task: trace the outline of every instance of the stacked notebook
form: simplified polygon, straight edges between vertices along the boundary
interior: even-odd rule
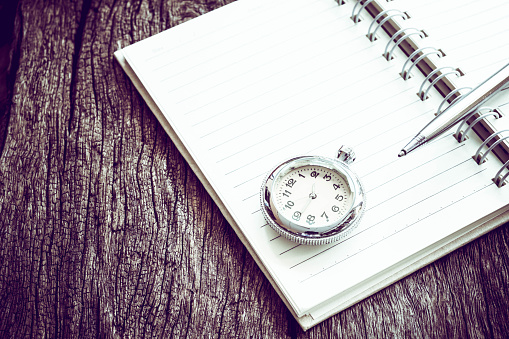
[[[509,156],[507,140],[509,91],[503,90],[468,118],[469,122],[406,157],[398,158],[399,151],[428,121],[509,61],[509,3],[503,0],[480,1],[396,0],[354,1],[314,0],[239,0],[118,51],[115,56],[294,316],[305,330],[312,326],[509,220],[509,185],[505,185]],[[309,154],[333,157],[342,144],[353,147],[358,157],[352,166],[363,181],[367,196],[367,209],[363,220],[347,239],[324,246],[297,245],[279,236],[267,225],[260,211],[260,189],[263,178],[272,167],[291,156]]]

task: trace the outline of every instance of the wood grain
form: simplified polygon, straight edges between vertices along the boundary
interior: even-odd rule
[[[165,338],[296,338],[415,337],[506,337],[509,333],[509,226],[505,225],[346,310],[306,332],[302,331],[255,263],[113,57],[113,51],[231,2],[202,0],[104,1],[42,1],[20,0],[14,21],[10,68],[14,81],[9,84],[10,98],[3,123],[6,136],[0,159],[0,336],[8,338],[43,337]]]

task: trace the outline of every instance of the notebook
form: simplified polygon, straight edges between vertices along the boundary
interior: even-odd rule
[[[309,328],[509,220],[509,185],[505,185],[509,155],[503,129],[508,127],[509,90],[503,90],[468,119],[474,125],[455,126],[450,132],[406,157],[398,158],[400,149],[433,117],[509,61],[509,40],[505,39],[509,26],[509,2],[498,0],[484,2],[480,11],[478,1],[426,1],[404,0],[385,1],[283,0],[239,0],[114,52],[115,56],[264,273],[303,329]],[[361,179],[367,194],[367,208],[361,223],[345,240],[322,246],[299,245],[279,236],[266,223],[260,211],[260,190],[263,178],[271,168],[291,156],[308,154],[334,157],[341,144],[353,147],[358,158],[351,166]]]

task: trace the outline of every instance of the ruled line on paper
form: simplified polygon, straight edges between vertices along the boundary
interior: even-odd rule
[[[441,0],[430,0],[432,1],[420,2],[412,2],[412,6],[410,10],[413,12],[416,11],[422,12],[422,11],[430,8],[434,8],[433,12],[427,16],[429,17],[423,16],[422,18],[426,19],[430,19],[434,22],[438,21],[436,20],[437,13],[436,9],[437,7],[433,4],[439,3],[438,8],[440,8],[439,14],[446,14],[453,11],[457,10],[457,4],[450,2],[453,5],[449,8],[445,8],[444,4],[446,5],[449,3]],[[478,5],[478,0],[473,0],[469,2],[462,2],[462,6],[467,6],[471,4],[475,4]],[[406,1],[402,4],[407,5],[410,3]]]
[[[230,68],[235,65],[246,61],[246,59],[250,59],[263,54],[272,49],[280,45],[282,41],[278,41],[272,45],[266,46],[263,50],[259,50],[252,54],[248,55],[242,59],[239,59],[221,68],[216,69],[212,72],[205,74],[199,78],[190,81],[177,87],[171,89],[168,93],[181,89],[184,87],[195,84],[198,81],[211,76],[226,69]],[[214,85],[214,86],[218,86],[228,82],[234,79],[239,78],[247,74],[258,70],[259,65],[252,63],[256,66],[252,68],[245,67],[243,73],[236,73],[234,77],[223,79],[223,81]],[[313,42],[309,48],[313,47],[312,45],[321,43],[338,35],[354,28],[354,26],[350,26],[340,31],[336,32],[331,31],[330,35],[325,35]],[[275,57],[269,62],[274,62],[299,52],[298,48],[292,50],[288,50],[283,54],[279,53],[274,55]],[[211,88],[207,88],[199,92],[195,92],[189,96],[181,99],[176,102],[178,104],[191,99],[196,95],[204,93]],[[326,21],[320,26],[315,26],[307,32],[312,31],[334,23],[333,21]],[[300,62],[306,62],[319,57],[319,55],[314,55],[311,57]],[[332,44],[329,51],[333,51],[340,47]],[[192,126],[195,126],[206,121],[207,120],[202,120]],[[293,37],[293,39],[285,40],[284,43],[294,39],[298,39],[298,37]],[[250,86],[249,85],[244,87],[239,88],[238,91],[242,90]],[[290,68],[291,67],[284,69],[282,69],[278,72],[280,73]],[[183,73],[189,70],[188,69],[181,71]],[[202,106],[194,109],[195,110],[202,108]],[[277,74],[275,72],[272,76]],[[327,53],[328,51],[323,51]]]
[[[399,123],[397,124],[394,123],[390,125],[390,128],[383,130],[383,133],[375,134],[369,138],[365,138],[362,142],[360,142],[355,146],[359,146],[371,142],[375,139],[385,134],[396,131],[401,131],[402,126],[406,125],[411,120],[426,116],[433,112],[432,110],[428,110],[414,116],[409,116],[407,120],[399,120]],[[421,102],[420,100],[416,100],[409,103],[386,114],[383,118],[388,118],[392,113],[401,111]],[[363,158],[356,162],[357,164],[367,158]],[[385,149],[389,148],[394,145],[390,144]],[[403,137],[406,138],[410,138],[410,135]],[[402,139],[395,142],[402,142]]]
[[[225,145],[246,134],[268,125],[272,124],[276,121],[295,114],[295,112],[301,110],[306,107],[318,103],[325,98],[338,95],[336,92],[332,92],[320,97],[313,99],[313,101],[309,101],[304,105],[288,111],[287,113],[280,115],[273,119],[265,122],[252,128],[248,131],[224,141],[208,149],[212,150],[220,146]],[[282,134],[318,118],[325,114],[338,109],[338,105],[344,105],[351,102],[354,102],[364,94],[362,93],[355,97],[350,97],[349,100],[345,100],[323,111],[318,114],[314,114],[307,119],[295,124],[284,130],[280,130]],[[365,111],[372,109],[384,101],[378,101],[356,113],[360,114]],[[339,119],[332,125],[343,124],[349,119],[355,118],[354,116],[350,116],[344,119]],[[387,116],[382,115],[377,119],[369,122],[369,124],[373,124]],[[229,158],[238,153],[233,153],[219,160],[218,163]],[[387,85],[394,81],[399,81],[398,77],[391,80],[393,81],[388,81],[383,85]],[[387,115],[393,114],[401,110],[401,108],[387,113]],[[291,99],[292,97],[300,95],[298,92],[297,94],[283,100]],[[271,106],[279,104],[283,101],[279,101]],[[262,110],[260,110],[253,113],[254,116]],[[277,135],[273,135],[269,138],[277,137]],[[385,98],[385,100],[389,100],[392,98]],[[344,88],[341,88],[336,91],[340,91]],[[264,107],[266,110],[269,106]],[[254,144],[249,147],[256,146]],[[403,90],[400,94],[405,92]],[[268,140],[266,137],[264,140]],[[348,84],[345,88],[349,86]]]
[[[242,106],[254,100],[256,100],[276,90],[288,86],[288,82],[285,82],[276,87],[271,88],[266,91],[261,93],[246,100],[235,106],[227,108],[217,114],[208,117],[200,120],[200,122],[194,124],[193,127],[198,126],[201,122],[206,122],[234,109]],[[216,98],[212,101],[210,101],[205,104],[190,111],[190,112],[194,112],[215,102],[220,101],[235,93],[246,89],[261,82],[265,82],[278,73],[272,73],[269,77],[261,79],[259,81],[238,89],[237,91],[228,93],[221,97]],[[323,79],[322,82],[318,83],[313,86],[302,89],[300,93],[294,93],[290,96],[273,104],[273,105],[296,96],[321,84],[335,79],[340,76],[344,76],[350,72],[353,72],[350,68],[343,73],[337,74]],[[328,68],[333,64],[330,63],[328,64],[323,64],[319,67],[314,70],[316,71]],[[379,57],[375,57],[370,59],[361,66],[364,66],[370,63],[379,61]],[[309,73],[304,73],[291,81],[295,81],[299,79],[303,79],[309,76]],[[206,134],[201,135],[202,138],[219,131],[220,130],[211,131]],[[371,46],[352,52],[362,52],[373,47]],[[303,61],[301,63],[308,62],[312,59],[319,57],[317,54],[314,57]],[[293,68],[299,69],[294,66],[280,71],[287,71]],[[229,123],[222,128],[226,128],[236,122]],[[356,83],[367,79],[366,78],[359,79]],[[244,119],[251,116],[244,116]],[[272,107],[269,105],[264,108]],[[383,70],[379,71],[383,73]],[[352,86],[352,83],[348,84]],[[252,114],[259,113],[256,112]]]
[[[450,35],[447,36],[447,39],[453,38],[469,32],[470,31],[474,31],[478,30],[480,26],[473,26],[472,24],[471,29],[467,30],[463,30],[454,34]],[[460,44],[457,45],[452,48],[448,48],[447,51],[452,51],[458,49],[462,47],[468,47],[472,46],[472,44],[479,41],[480,40],[475,40],[473,41],[465,41],[465,43],[460,45]],[[494,38],[500,35],[506,36],[507,32],[501,31],[496,31],[488,38]],[[508,18],[502,17],[492,21],[491,24],[495,23],[499,21],[506,21],[507,19]]]
[[[193,64],[193,67],[188,68],[179,72],[170,74],[160,79],[163,84],[164,83],[176,76],[180,75],[184,72],[189,70],[211,62],[215,59],[223,57],[229,54],[234,50],[225,50],[220,54],[213,56],[215,57],[204,59],[202,62]],[[251,45],[259,40],[264,40],[262,39],[272,36],[268,34],[255,39],[252,39],[245,42],[244,44],[235,46],[236,49]],[[260,25],[257,25],[247,30],[242,30],[237,34],[229,38],[230,39],[235,36],[242,34],[246,34],[250,29],[254,30]],[[299,25],[299,22],[290,22],[287,26],[283,26],[282,29],[286,29],[295,26]],[[324,9],[319,12],[312,14],[317,16],[331,10],[334,7],[330,7]],[[210,47],[202,48],[201,52],[205,51],[210,49]],[[271,21],[280,21],[282,18],[276,18]],[[170,65],[170,63],[165,63],[166,67]],[[194,51],[194,53],[199,53],[200,51]],[[229,39],[225,39],[223,42],[227,41]],[[313,16],[308,17],[313,19]],[[301,26],[304,23],[300,22]],[[294,11],[300,10],[299,8]],[[157,70],[161,72],[161,69]],[[171,91],[167,92],[170,93]]]
[[[249,196],[241,200],[244,201],[251,199],[255,197],[259,197],[260,195],[260,194],[258,191],[257,193]]]
[[[223,26],[218,29],[214,30],[207,30],[199,36],[199,40],[203,40],[206,41],[209,36],[217,34],[221,34],[221,31],[227,31],[229,27],[234,27],[241,23],[245,20],[246,16],[242,16],[234,16],[230,20],[223,22]],[[193,40],[187,39],[181,42],[180,44],[172,46],[172,49],[180,49],[188,45],[197,43],[198,39]],[[264,12],[273,11],[275,6],[281,6],[285,3],[283,1],[279,1],[274,3],[274,7],[263,7],[262,10],[257,11],[258,16]],[[160,57],[161,55],[165,55],[165,53],[160,53],[162,54],[148,55],[150,56],[144,60],[147,62],[153,61],[156,58]],[[236,34],[241,34],[241,31],[235,31]],[[157,68],[152,69],[155,71],[160,70]],[[260,24],[264,24],[261,21]],[[179,59],[174,60],[178,61]],[[186,56],[181,58],[185,58]],[[202,44],[199,45],[203,46]]]
[[[213,119],[216,119],[217,117],[237,108],[243,106],[252,101],[256,100],[276,90],[284,88],[288,86],[288,83],[284,83],[277,87],[268,89],[268,90],[250,98],[247,100],[235,106],[230,107],[219,113],[213,116],[209,116],[208,118],[201,120],[192,127],[194,127]],[[271,77],[279,73],[272,73],[269,77],[262,79],[258,82],[249,84],[248,86],[238,89],[237,91],[228,93],[221,97],[215,98],[215,100],[207,103],[191,111],[191,112],[196,111],[205,107],[212,103],[220,101],[225,99],[229,96],[246,89],[263,81],[267,81]],[[322,82],[310,87],[302,89],[300,93],[295,93],[284,99],[264,107],[262,110],[269,108],[309,90],[326,82],[330,81],[344,74],[340,74],[323,80]],[[204,138],[209,136],[233,125],[240,121],[251,117],[259,113],[261,110],[254,112],[250,115],[245,115],[239,120],[234,121],[224,125],[217,129],[212,131],[209,131],[205,134],[203,134],[199,137]],[[306,78],[309,74],[305,73],[293,81],[303,78]],[[321,68],[325,69],[332,64],[324,64]],[[373,58],[370,62],[375,62],[378,60]],[[287,71],[292,68],[287,68],[282,71]],[[212,149],[219,145],[215,145]],[[324,97],[316,99],[322,99]]]
[[[173,88],[169,93],[178,90],[180,90],[184,87],[197,84],[195,83],[222,71],[229,69],[235,65],[246,61],[246,59],[253,58],[258,55],[267,53],[267,49],[245,57],[207,74],[204,76],[195,79],[181,86]],[[195,95],[205,93],[211,89],[224,84],[258,70],[259,66],[254,63],[255,67],[250,69],[246,68],[243,73],[238,73],[233,77],[226,79],[219,83],[215,83],[213,87],[209,87],[204,89],[199,92],[194,92],[190,95],[177,101],[176,104],[182,103],[188,100],[192,100]],[[189,111],[185,114],[190,114],[203,108],[212,103],[222,100],[228,96],[246,89],[253,85],[253,82],[245,86],[237,88],[236,91],[228,93],[226,96],[220,97],[216,97],[214,101],[208,102]],[[272,59],[271,63],[298,52],[297,50],[293,50],[282,56]],[[270,78],[290,69],[291,67],[281,69],[277,72],[270,74]],[[201,120],[194,125],[196,126],[207,121],[205,120]],[[309,61],[320,56],[316,55],[304,61]],[[261,81],[266,80],[269,78],[267,78],[259,80]],[[267,63],[262,66],[268,65]],[[337,47],[333,47],[332,49]]]
[[[249,30],[228,30],[229,27],[233,27],[238,28],[238,24],[244,24],[247,17],[250,17],[251,15],[241,17],[237,16],[226,21],[226,25],[222,26],[215,30],[206,29],[205,34],[201,34],[198,38],[193,40],[187,39],[182,43],[171,48],[174,49],[181,49],[187,45],[194,44],[194,45],[199,44],[202,48],[197,52],[206,50],[212,47],[212,45],[199,42],[201,41],[209,42],[208,37],[219,34],[224,36],[224,32],[233,33],[223,40],[218,41],[218,43],[236,36],[240,36],[252,29],[255,29],[262,25],[269,23],[271,21],[284,19],[284,16],[290,15],[306,7],[310,7],[319,1],[311,1],[302,3],[300,7],[296,6],[294,2],[292,2],[291,10],[286,11],[281,15],[275,18],[271,18],[263,15],[263,12],[274,12],[279,7],[286,7],[286,2],[278,1],[269,6],[263,7],[263,10],[256,13],[257,17],[262,19],[254,24]],[[170,60],[174,62],[178,61],[190,56],[190,53],[178,59]],[[162,68],[153,68],[152,71],[160,71]],[[151,57],[160,57],[161,55],[168,56],[165,54],[159,54]],[[146,59],[146,61],[154,61],[154,59]]]
[[[251,132],[256,129],[272,123],[278,119],[280,119],[284,117],[285,116],[278,116],[275,120],[269,121],[263,124],[251,129],[247,131],[242,134],[235,136],[235,137],[222,142],[211,147],[211,148],[208,149],[211,150],[221,145],[225,145],[229,142],[237,138],[237,137],[244,136],[245,133],[247,133]],[[324,114],[332,110],[338,109],[336,108],[338,107],[333,107],[321,113],[322,114]],[[220,161],[230,157],[233,154],[230,154],[226,156],[227,157],[221,159]],[[349,100],[345,102],[352,101],[353,101],[357,98],[353,98]],[[394,78],[395,81],[399,80],[399,78],[395,77],[397,78]],[[338,119],[338,123],[345,122],[339,120]],[[295,110],[302,109],[302,107],[299,107]],[[341,104],[345,104],[344,100]],[[291,115],[292,112],[287,113]],[[387,113],[391,115],[392,112]],[[384,117],[382,116],[381,115],[380,119]],[[407,90],[411,90],[409,87]],[[322,98],[318,98],[319,101]],[[417,99],[415,102],[419,102]],[[379,105],[379,102],[375,104]],[[275,135],[271,136],[275,138]],[[293,127],[291,128],[295,127],[297,126],[291,126]]]
[[[432,111],[427,111],[415,116],[410,116],[405,120],[399,120],[399,125],[391,124],[389,129],[385,130],[378,134],[373,134],[369,139],[367,138],[361,142],[355,145],[359,146],[379,137],[393,130],[400,128],[400,126],[407,124],[409,121],[413,120],[422,116],[428,115]],[[386,120],[389,116],[409,107],[410,106],[417,103],[421,103],[418,99],[413,101],[408,104],[390,111],[386,112],[386,114],[380,116],[376,119],[373,119],[363,125],[365,127],[370,125],[375,124],[381,120]],[[318,144],[309,152],[317,150],[334,141],[329,140],[326,143]],[[335,140],[339,140],[347,135],[354,133],[354,131],[350,131],[350,132],[340,136],[336,136]],[[384,100],[380,100],[372,106],[378,106]],[[397,94],[405,93],[412,90],[408,89]],[[367,110],[372,107],[370,107],[359,112],[361,113]],[[367,158],[365,158],[359,161],[356,161],[356,164],[362,161]],[[405,136],[406,139],[410,137]],[[385,98],[388,99],[393,99],[391,98]],[[337,123],[345,122],[343,121]]]
[[[446,191],[459,184],[473,177],[478,175],[487,169],[481,169],[481,170],[447,187],[442,189],[434,194],[429,196],[410,206],[405,207],[405,208],[394,213],[390,216],[374,224],[358,233],[353,234],[352,236],[338,243],[299,262],[289,267],[290,270],[306,262],[319,256],[337,246],[343,242],[347,241],[355,237],[368,230],[373,228],[382,223],[407,210],[412,208],[425,201],[441,193]],[[436,214],[474,194],[488,187],[493,185],[493,183],[489,183],[478,190],[471,193],[471,194],[454,201],[438,210],[433,211],[411,224],[407,225],[401,229],[391,234],[380,239],[377,243],[381,242],[389,237],[402,231],[415,224],[424,220],[432,215]],[[359,251],[349,256],[350,257],[363,251],[374,245],[372,244],[366,247]]]
[[[393,146],[403,144],[404,142],[408,142],[415,133],[411,133],[413,134],[406,135],[405,137],[398,140],[384,148],[383,151],[388,150],[393,148]],[[397,160],[392,160],[388,161],[380,166],[373,169],[369,172],[363,174],[363,177],[367,177],[388,166],[398,160],[396,159]],[[431,142],[429,143],[435,143],[440,141],[441,140],[452,136],[452,134],[446,134],[442,136],[437,138]],[[369,161],[369,159],[374,155],[372,154],[359,160],[357,161],[356,159],[356,164],[363,162]],[[423,113],[425,114],[420,114],[418,117],[425,115],[430,113]],[[381,134],[382,135],[392,130],[388,130]]]
[[[503,45],[501,44],[492,50],[495,55],[496,53],[499,57],[495,60],[492,60],[492,63],[488,64],[478,64],[479,67],[474,68],[476,69],[471,69],[472,72],[472,70],[479,71],[483,69],[489,69],[492,64],[506,62],[507,60],[507,56],[505,53],[509,44],[505,44]],[[460,60],[460,62],[463,61],[470,59],[473,57],[482,56],[485,54],[483,53],[476,53],[478,54],[473,54]],[[497,50],[499,50],[503,53],[498,53]]]
[[[261,178],[266,172],[262,173],[261,173],[254,177],[251,177],[253,178],[241,182],[234,185],[233,188],[236,189],[243,185],[248,183],[254,180],[255,180],[259,179],[261,183]]]
[[[322,97],[315,100],[306,103],[306,105],[297,107],[296,109],[291,110],[284,114],[279,116],[276,118],[250,129],[249,131],[225,141],[220,144],[216,145],[208,150],[212,150],[220,146],[224,146],[238,138],[238,137],[243,136],[247,133],[251,133],[254,131],[264,127],[273,123],[276,121],[292,115],[297,111],[301,110],[306,107],[314,104],[318,102],[324,98]],[[310,116],[310,118],[302,121],[297,124],[292,125],[286,129],[281,130],[281,133],[286,133],[311,121],[316,119],[321,116],[325,114],[338,109],[337,105],[326,110],[314,115]],[[259,144],[252,144],[234,153],[231,153],[218,160],[217,159],[217,163],[224,161],[234,156],[249,150],[249,149],[258,145]],[[348,118],[347,119],[339,120],[332,125],[335,125],[340,123],[344,123]],[[264,141],[269,140],[278,136],[274,134],[274,135],[265,138]],[[357,99],[356,98],[352,98],[346,102],[351,102]],[[370,109],[369,107],[363,110],[364,111]],[[378,120],[369,123],[376,123]],[[309,135],[305,138],[313,136]],[[355,131],[350,131],[351,134]],[[358,112],[362,114],[362,111]]]
[[[475,28],[471,30],[476,30],[483,26],[487,24],[485,21],[480,21],[484,25],[480,25],[476,26],[471,24],[479,21],[480,20],[471,20],[473,17],[477,18],[482,15],[486,13],[493,12],[502,12],[503,14],[503,9],[498,5],[494,7],[488,7],[490,3],[486,2],[486,6],[482,5],[482,10],[479,10],[478,1],[473,1],[470,3],[464,4],[464,7],[473,4],[476,9],[475,11],[471,11],[471,15],[453,16],[448,16],[448,20],[438,20],[434,19],[429,21],[428,29],[438,29],[448,25],[456,25],[462,21],[468,21],[469,25],[467,26]],[[459,7],[455,6],[451,11],[457,11]],[[491,23],[495,20],[490,20]],[[494,17],[491,14],[490,17]],[[453,34],[448,36],[454,36]],[[431,25],[434,23],[436,25]]]
[[[357,146],[367,143],[377,138],[386,133],[399,129],[409,121],[407,120],[402,120],[397,124],[391,124],[389,129],[384,130],[383,133],[373,135],[369,138],[365,138],[362,142],[358,143]],[[418,99],[415,100],[410,102],[393,110],[388,112],[387,111],[385,115],[381,115],[377,120],[386,118],[393,113],[412,108],[410,107],[422,102]],[[408,118],[413,119],[423,116],[428,115],[433,111],[425,111],[418,115]],[[409,88],[405,91],[401,91],[399,94],[405,93],[414,89]],[[369,108],[378,106],[379,101],[372,106],[368,107]],[[314,148],[318,149],[323,147],[323,143],[322,145]],[[356,161],[357,164],[360,161]],[[367,109],[363,110],[364,111]]]
[[[379,206],[386,203],[391,200],[409,191],[411,191],[421,185],[437,177],[438,176],[443,174],[467,162],[469,162],[473,159],[466,159],[466,160],[456,165],[438,173],[436,173],[432,176],[428,178],[425,180],[421,181],[401,192],[388,198],[373,206],[369,206],[366,210],[366,212]],[[412,171],[407,172],[408,173]]]
[[[481,173],[485,171],[487,169],[485,168],[481,170],[447,187],[443,189],[442,189],[434,194],[429,196],[424,199],[423,199],[416,203],[407,206],[403,209],[393,214],[385,219],[381,220],[370,227],[373,227],[393,217],[398,214],[403,212],[414,207],[420,203],[429,199],[435,196],[440,193],[444,192],[449,189],[464,181]]]
[[[297,244],[295,246],[291,247],[288,249],[278,254],[280,255],[280,256],[285,254],[303,245]]]
[[[278,145],[280,147],[278,148],[273,148],[271,152],[266,152],[263,156],[259,158],[255,158],[255,159],[236,168],[230,171],[225,173],[225,176],[229,175],[245,167],[249,166],[258,161],[264,157],[270,154],[273,154],[286,148],[290,145],[287,144],[282,146]],[[309,138],[317,134],[323,133],[320,131],[316,131],[316,132],[309,134],[304,138],[301,139],[301,140]],[[341,121],[339,121],[334,124],[338,124],[342,122]]]
[[[301,94],[301,93],[322,84],[320,83],[314,86],[306,88],[302,92],[296,93],[291,96],[279,101],[272,104],[252,113],[252,114],[243,116],[243,119],[235,121],[225,125],[220,128],[213,131],[210,131],[206,134],[201,136],[202,138],[218,132],[244,119],[254,116],[264,110],[274,106],[280,104],[284,101],[292,98]],[[296,111],[300,110],[307,106],[314,104],[323,99],[330,96],[337,95],[333,92],[317,98],[310,102],[307,102],[305,106],[301,106],[291,110],[286,114],[277,116],[275,119],[267,121],[249,130],[248,132],[253,132],[253,131],[263,127],[269,125],[275,121],[279,120],[292,114]],[[240,134],[233,137],[218,144],[216,144],[209,148],[210,151],[220,146],[222,146],[230,142],[243,135],[244,134]],[[309,119],[304,122],[314,119],[318,116],[325,114],[333,110],[337,109],[337,105],[322,112],[318,115],[314,115]],[[355,100],[355,98],[351,98],[351,100],[344,101],[340,104],[345,104],[346,102],[350,102]],[[250,100],[258,99],[258,97],[255,97]],[[330,78],[325,81],[329,81],[334,78]],[[392,80],[398,80],[397,78]],[[261,94],[267,94],[269,92]],[[237,106],[243,105],[243,103]],[[282,88],[285,84],[281,86]]]
[[[493,183],[486,185],[466,196],[447,205],[440,210],[437,210],[427,215],[411,224],[408,225],[404,228],[386,237],[381,239],[377,242],[371,244],[362,250],[352,254],[346,257],[342,260],[320,271],[315,273],[304,279],[300,281],[301,283],[315,277],[324,272],[330,269],[343,261],[347,260],[352,257],[363,252],[363,251],[368,249],[376,245],[381,242],[385,241],[386,239],[395,235],[408,228],[413,226],[442,211],[458,203],[467,198],[476,194],[495,184]],[[301,263],[294,265],[290,269],[294,267],[303,263],[302,261]],[[319,255],[317,253],[313,258]],[[332,247],[324,251],[324,252],[332,248]]]
[[[390,180],[384,182],[377,186],[370,189],[370,191],[373,191],[405,175],[406,175],[411,172],[428,163],[430,163],[442,157],[463,147],[465,145],[463,144],[459,144],[458,146],[443,153],[439,155],[432,159],[427,159],[423,162],[420,163],[420,164],[408,171],[390,179]],[[388,165],[392,163],[392,162],[381,167],[374,171],[364,175],[364,177],[366,177],[375,172]],[[466,161],[470,160],[471,159],[467,159]],[[452,167],[448,169],[455,168],[453,167]],[[456,166],[459,165],[458,163]]]

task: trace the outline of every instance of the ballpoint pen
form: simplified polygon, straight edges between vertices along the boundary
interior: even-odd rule
[[[402,149],[398,156],[401,157],[406,155],[412,151],[441,135],[463,119],[470,113],[477,109],[481,105],[488,100],[502,88],[509,80],[509,63],[492,75],[479,85],[468,93],[458,99],[458,101],[452,104],[430,122]]]

